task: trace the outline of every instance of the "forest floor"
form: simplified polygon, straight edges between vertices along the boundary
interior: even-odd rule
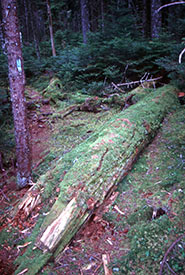
[[[50,262],[38,274],[63,274],[72,275],[105,274],[105,257],[108,261],[109,274],[159,274],[160,264],[167,250],[179,237],[183,236],[167,256],[163,274],[172,274],[171,268],[177,274],[184,274],[185,268],[185,235],[185,207],[184,203],[185,193],[184,175],[185,163],[184,149],[185,145],[184,108],[180,107],[175,112],[168,115],[165,119],[160,130],[152,142],[141,154],[128,176],[119,184],[118,188],[92,216],[76,235],[72,241],[60,256],[58,263]],[[57,109],[57,114],[54,105],[46,104],[37,104],[29,110],[29,121],[32,144],[33,174],[35,181],[51,166],[55,164],[57,159],[87,138],[119,110],[113,108],[99,113],[73,112],[61,120],[58,116],[66,106],[62,103],[61,109]],[[15,267],[14,262],[18,256],[23,255],[29,244],[26,239],[31,233],[44,206],[43,202],[39,204],[27,219],[20,211],[17,217],[11,220],[10,213],[28,190],[27,188],[17,191],[15,184],[15,167],[11,165],[7,169],[5,168],[0,179],[5,184],[1,184],[1,209],[0,228],[1,232],[0,239],[0,274],[7,275],[14,274]],[[30,100],[35,100],[40,95],[31,89],[29,91]],[[55,193],[53,200],[57,200],[58,186],[53,186]]]

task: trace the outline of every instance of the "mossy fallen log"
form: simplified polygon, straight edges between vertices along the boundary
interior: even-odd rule
[[[39,233],[34,231],[36,236],[34,246],[34,252],[37,258],[37,265],[33,256],[30,251],[26,254],[28,258],[31,254],[33,259],[29,258],[29,263],[22,263],[17,271],[18,272],[28,267],[27,275],[36,274],[52,255],[56,260],[58,255],[72,239],[81,226],[99,205],[102,204],[105,198],[113,189],[128,173],[139,154],[143,149],[152,139],[160,126],[165,115],[179,104],[173,86],[164,86],[150,94],[136,104],[114,116],[110,121],[106,122],[100,131],[94,134],[87,140],[74,149],[59,160],[55,168],[39,180],[39,183],[47,186],[48,181],[53,181],[54,185],[56,180],[60,181],[60,194],[57,200],[44,220],[40,229]],[[20,256],[19,262],[21,262]]]

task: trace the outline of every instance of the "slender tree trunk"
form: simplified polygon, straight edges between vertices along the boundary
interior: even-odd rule
[[[143,6],[142,15],[142,32],[144,37],[148,36],[146,35],[147,33],[147,0],[143,0],[142,2]]]
[[[29,20],[28,5],[27,0],[24,0],[24,6],[25,20],[25,35],[26,39],[24,40],[29,41],[30,41],[30,37],[29,26]]]
[[[5,36],[5,43],[7,52],[9,72],[9,81],[11,97],[14,122],[14,126],[16,145],[17,171],[17,187],[20,188],[25,187],[29,183],[31,176],[31,155],[29,145],[29,132],[27,122],[26,109],[24,93],[25,87],[25,77],[23,65],[22,51],[21,47],[20,34],[18,25],[17,8],[15,0],[2,0],[2,4],[3,20]]]
[[[89,31],[89,23],[88,8],[88,0],[80,0],[81,8],[81,21],[82,27],[83,41],[85,45],[87,42],[87,34]]]
[[[128,0],[128,8],[131,8],[132,6],[132,0]]]
[[[53,29],[52,20],[52,16],[51,11],[50,4],[49,0],[46,0],[47,6],[48,15],[49,23],[50,39],[51,40],[52,54],[54,56],[56,56],[55,44],[54,43]]]
[[[104,2],[105,1],[101,0],[101,24],[102,32],[104,32],[105,23],[104,22]]]
[[[157,10],[161,5],[161,0],[151,0],[151,38],[155,38],[159,37],[160,29],[161,29],[162,17],[160,13],[156,12]]]
[[[0,46],[4,54],[6,53],[5,50],[5,44],[3,30],[2,25],[2,21],[0,18]]]
[[[32,30],[34,42],[36,55],[37,55],[37,59],[40,60],[41,58],[39,46],[39,44],[36,33],[36,27],[34,23],[34,14],[32,4],[30,0],[28,4],[29,6],[28,5],[29,9],[29,12],[31,16],[30,17],[31,28]]]

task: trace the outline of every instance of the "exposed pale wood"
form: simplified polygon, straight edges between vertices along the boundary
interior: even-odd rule
[[[118,84],[117,86],[115,83],[112,82],[111,84],[112,84],[112,85],[115,89],[119,90],[121,93],[126,93],[125,91],[118,87],[121,86],[121,85]],[[123,86],[123,85],[122,86]]]
[[[46,253],[47,249],[52,250],[52,249],[60,240],[60,238],[66,227],[68,223],[70,223],[71,217],[72,219],[72,214],[78,206],[77,207],[77,202],[75,198],[73,198],[67,206],[61,213],[59,217],[55,220],[54,220],[52,224],[48,226],[46,230],[42,236],[40,240],[41,243],[44,244],[45,249],[42,250]]]
[[[102,259],[104,270],[105,275],[112,275],[112,271],[108,268],[108,266],[110,262],[110,256],[107,254],[103,254],[102,257]]]

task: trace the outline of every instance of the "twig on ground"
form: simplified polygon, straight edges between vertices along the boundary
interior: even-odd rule
[[[178,242],[184,237],[185,237],[185,233],[182,235],[177,239],[173,242],[166,252],[163,259],[161,263],[159,275],[162,275],[164,266],[166,263],[167,257],[168,255]]]

